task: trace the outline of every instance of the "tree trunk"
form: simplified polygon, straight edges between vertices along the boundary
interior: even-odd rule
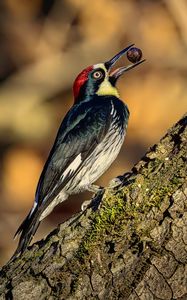
[[[128,178],[124,177],[124,183],[118,188],[106,188],[99,209],[95,210],[88,208],[84,214],[79,213],[53,231],[47,238],[33,245],[19,258],[3,267],[0,280],[0,300],[7,299],[23,300],[32,299],[72,299],[117,299],[140,300],[149,299],[187,299],[187,186],[186,182],[187,166],[186,160],[187,156],[187,114],[173,127],[167,133],[158,144],[153,147],[132,170],[131,174]]]

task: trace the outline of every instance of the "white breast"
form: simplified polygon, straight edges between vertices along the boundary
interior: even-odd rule
[[[119,153],[120,150],[124,140],[125,133],[122,134],[117,126],[117,125],[112,124],[112,126],[113,126],[104,139],[95,149],[90,156],[86,159],[84,163],[84,166],[78,175],[81,176],[81,181],[80,181],[78,186],[76,187],[80,190],[84,190],[89,185],[96,181],[110,166],[116,158]]]

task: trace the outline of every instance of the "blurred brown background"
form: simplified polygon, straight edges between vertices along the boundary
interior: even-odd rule
[[[187,0],[164,0],[160,1],[140,0],[98,0],[94,1],[80,0],[53,0],[49,1],[41,0],[5,0],[0,2],[0,158],[0,264],[4,264],[16,248],[17,241],[13,241],[13,236],[18,226],[28,212],[33,202],[36,185],[41,171],[62,119],[72,104],[72,84],[75,77],[86,66],[107,60],[117,52],[132,43],[141,48],[147,62],[125,75],[118,84],[121,96],[128,104],[131,114],[126,142],[117,160],[106,174],[99,180],[99,184],[106,185],[110,179],[129,170],[141,157],[149,146],[157,142],[167,129],[185,113],[187,105],[187,87],[186,83],[187,67]],[[40,239],[59,223],[81,208],[79,203],[91,195],[85,193],[73,198],[56,209],[43,223],[37,233],[35,240]],[[123,65],[128,62],[123,58],[119,64]]]

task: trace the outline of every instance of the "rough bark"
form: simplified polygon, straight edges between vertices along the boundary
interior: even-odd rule
[[[102,199],[101,206],[98,210],[87,209],[84,214],[79,213],[68,221],[61,225],[45,239],[33,245],[19,258],[3,267],[0,282],[0,300],[7,299],[25,300],[30,299],[113,299],[143,300],[148,299],[187,299],[187,186],[186,181],[187,165],[186,161],[187,155],[187,116],[184,116],[177,124],[170,129],[157,145],[153,146],[150,150],[132,170],[131,175],[125,180],[123,185],[116,189],[106,189]]]

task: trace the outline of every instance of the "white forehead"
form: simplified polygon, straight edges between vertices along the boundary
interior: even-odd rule
[[[93,67],[94,69],[101,68],[107,73],[107,70],[104,64],[102,63],[98,63],[100,64],[95,64]]]

